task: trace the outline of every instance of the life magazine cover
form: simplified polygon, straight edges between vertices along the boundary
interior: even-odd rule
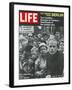
[[[12,87],[17,87],[36,86],[53,85],[70,84],[70,6],[64,5],[55,5],[43,4],[25,3],[21,3],[11,2],[9,5],[9,12],[10,18],[9,22],[10,28],[9,26],[10,32],[9,37],[9,44],[10,48],[9,52],[9,86]]]
[[[19,14],[19,36],[18,34],[19,42],[19,80],[30,79],[35,79],[39,78],[37,79],[44,78],[61,78],[59,77],[63,78],[64,76],[64,13],[62,12],[49,12],[33,11],[26,11],[22,10],[22,12],[20,9]]]

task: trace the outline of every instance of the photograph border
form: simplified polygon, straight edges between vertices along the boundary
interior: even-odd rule
[[[54,85],[59,85],[66,84],[70,84],[70,6],[66,5],[58,5],[46,4],[42,4],[38,3],[40,4],[36,3],[24,3],[14,2],[10,2],[9,5],[9,86],[12,87],[27,87],[31,86],[29,87],[36,86],[41,86]],[[47,84],[43,83],[45,84],[41,84],[27,85],[22,85],[14,86],[14,5],[29,5],[30,6],[31,5],[36,6],[40,6],[49,7],[47,6],[52,7],[59,7],[68,8],[69,10],[69,14],[68,12],[69,16],[68,19],[69,17],[69,29],[68,33],[69,37],[68,36],[69,40],[68,43],[69,41],[69,48],[68,46],[69,51],[67,52],[69,52],[68,57],[69,55],[69,71],[68,75],[69,73],[68,82],[58,83],[52,83],[48,84],[50,83]]]

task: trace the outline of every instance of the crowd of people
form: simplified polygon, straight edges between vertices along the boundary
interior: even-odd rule
[[[46,78],[59,77],[63,77],[64,75],[64,39],[65,38],[61,37],[60,32],[56,32],[55,34],[49,34],[45,33],[41,34],[40,33],[36,35],[32,33],[29,33],[25,35],[21,34],[19,36],[19,79],[24,79],[39,78]]]

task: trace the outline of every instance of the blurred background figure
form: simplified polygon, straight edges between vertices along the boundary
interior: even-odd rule
[[[37,58],[39,53],[38,52],[38,48],[34,47],[31,49],[31,58],[35,61]]]
[[[40,34],[37,35],[39,39],[43,36]]]
[[[22,49],[28,42],[28,41],[22,34],[20,35],[19,36],[19,49]]]
[[[32,41],[33,39],[32,33],[29,33],[28,36],[28,41]]]
[[[29,33],[28,36],[28,43],[26,45],[24,51],[25,49],[25,58],[29,58],[31,54],[31,50],[33,47],[33,40],[32,33]]]
[[[45,43],[47,44],[48,38],[49,40],[49,35],[48,34],[44,32],[42,35],[42,37]]]
[[[19,60],[21,61],[24,56],[24,51],[26,50],[24,50],[28,42],[28,40],[21,34],[19,37]]]
[[[64,55],[64,38],[61,38],[60,41],[59,47],[59,51],[63,53]]]
[[[61,36],[59,31],[56,31],[55,36],[56,41],[57,39],[57,41],[59,45],[59,41],[61,37],[59,36]]]
[[[51,34],[50,35],[49,39],[55,39],[55,36]]]
[[[49,50],[49,45],[48,45],[50,40],[55,39],[55,36],[51,34],[50,35],[47,41],[48,52]]]
[[[39,48],[38,47],[38,42],[37,41],[33,41],[33,47]]]
[[[39,33],[37,36],[38,40],[37,40],[40,45],[42,35]]]
[[[25,59],[23,63],[22,64],[22,68],[23,78],[26,79],[30,79],[35,77],[35,62],[38,56],[38,49],[36,48],[32,48],[31,51],[31,56],[30,57],[26,59],[27,58],[23,58]]]

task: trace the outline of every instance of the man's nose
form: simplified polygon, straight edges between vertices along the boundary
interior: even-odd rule
[[[50,48],[53,50],[53,47]]]

